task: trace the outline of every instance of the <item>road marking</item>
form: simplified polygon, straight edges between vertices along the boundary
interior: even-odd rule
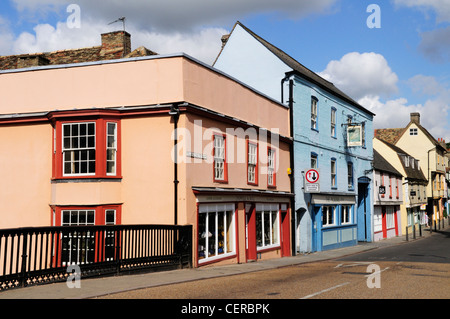
[[[359,263],[345,264],[339,264],[333,268],[349,267],[363,266],[365,265],[372,264],[372,262],[357,262]]]
[[[308,299],[321,294],[332,290],[338,288],[339,288],[346,285],[350,283],[351,282],[346,282],[341,284],[340,284],[330,288],[325,289],[310,295],[300,298],[301,299]]]
[[[390,269],[390,267],[386,267],[385,269],[378,271],[374,271],[376,272],[366,275],[366,277],[367,277],[375,275],[380,274],[385,271],[389,269]]]

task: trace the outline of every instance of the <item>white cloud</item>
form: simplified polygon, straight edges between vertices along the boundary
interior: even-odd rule
[[[418,8],[426,12],[426,11],[431,9],[436,13],[437,17],[437,22],[450,22],[450,6],[448,0],[394,0],[394,4],[398,6],[405,6],[411,8]]]
[[[13,0],[16,9],[28,20],[45,21],[48,14],[59,17],[59,22],[53,25],[47,24],[36,24],[32,32],[24,32],[14,39],[10,35],[0,31],[0,47],[2,54],[11,54],[49,51],[100,45],[100,33],[117,30],[122,27],[120,23],[108,25],[113,21],[122,16],[126,16],[126,29],[132,36],[132,47],[144,46],[151,50],[162,54],[167,53],[184,52],[206,63],[212,63],[221,49],[221,36],[230,31],[218,26],[225,25],[231,28],[236,21],[252,14],[266,12],[271,12],[290,18],[299,18],[316,13],[328,12],[338,0],[299,1],[289,0],[274,1],[270,0],[248,0],[244,1],[232,0],[155,0],[149,1],[135,0],[123,1],[113,0],[97,1],[79,0],[75,2],[71,0]],[[69,29],[65,23],[70,14],[66,10],[70,3],[75,3],[80,7],[81,29]],[[4,48],[7,42],[11,44],[9,48]]]
[[[329,63],[324,71],[319,74],[352,97],[357,100],[367,96],[378,96],[387,97],[398,91],[397,85],[398,79],[397,75],[390,68],[386,60],[382,55],[374,53],[364,53],[352,52],[345,55],[338,61],[334,60]]]
[[[102,24],[96,22],[83,24],[81,28],[68,28],[66,23],[60,22],[54,27],[48,24],[41,24],[34,27],[33,33],[27,32],[23,32],[15,39],[10,36],[0,36],[0,50],[4,39],[5,44],[10,46],[9,50],[2,50],[2,52],[9,51],[13,54],[44,52],[85,47],[96,46],[101,44],[101,33],[111,31]],[[184,52],[206,63],[211,64],[220,50],[221,42],[220,40],[222,35],[229,32],[221,28],[205,28],[198,31],[187,33],[176,32],[168,33],[160,33],[137,29],[132,26],[127,30],[131,33],[132,49],[143,46],[160,54],[167,54],[171,53]]]
[[[407,81],[415,91],[428,96],[428,99],[422,104],[409,104],[407,98],[401,98],[392,100],[382,101],[379,96],[366,96],[357,101],[362,105],[376,114],[374,121],[374,128],[399,128],[404,127],[409,123],[410,117],[410,113],[418,111],[421,115],[421,124],[436,138],[445,138],[446,141],[450,141],[450,127],[448,127],[447,119],[450,109],[450,89],[445,87],[437,81],[434,77],[421,75],[417,75]]]
[[[419,51],[432,61],[441,63],[450,62],[450,25],[449,27],[423,32],[421,34],[421,42],[419,46]]]
[[[110,22],[122,16],[126,17],[130,23],[140,28],[148,29],[152,28],[159,31],[178,31],[206,25],[216,25],[220,23],[230,24],[241,18],[250,14],[270,12],[280,13],[291,18],[297,18],[316,13],[321,13],[330,9],[338,0],[326,0],[306,1],[284,0],[275,1],[269,0],[189,0],[153,0],[149,1],[135,0],[122,1],[114,0],[93,1],[85,0],[77,0],[76,4],[80,6],[83,16]],[[35,12],[38,8],[42,11],[53,9],[57,7],[61,8],[73,2],[73,0],[13,0],[19,11]]]

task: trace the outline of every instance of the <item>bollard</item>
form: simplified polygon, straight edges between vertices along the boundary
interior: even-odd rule
[[[416,231],[415,224],[413,224],[413,239],[416,239]]]
[[[406,241],[409,241],[408,231],[408,227],[404,228],[406,229]]]

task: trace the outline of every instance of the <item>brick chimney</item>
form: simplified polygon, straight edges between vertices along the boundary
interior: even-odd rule
[[[124,31],[116,31],[114,32],[106,33],[101,35],[102,43],[102,47],[100,53],[101,56],[110,55],[115,55],[116,58],[124,57],[131,52],[131,36],[128,32]]]
[[[411,112],[410,117],[411,122],[413,122],[417,124],[420,124],[420,113],[412,113]]]
[[[222,49],[226,44],[230,36],[230,34],[226,34],[225,36],[224,34],[221,38],[222,46]]]
[[[48,59],[42,55],[26,55],[22,56],[19,56],[17,60],[17,67],[18,69],[31,67],[47,65],[50,63]]]

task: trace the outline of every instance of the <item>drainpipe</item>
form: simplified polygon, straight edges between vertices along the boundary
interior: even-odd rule
[[[180,112],[177,104],[173,104],[170,109],[169,114],[172,118],[174,123],[174,135],[175,133],[174,142],[174,181],[173,180],[174,186],[174,225],[177,225],[178,215],[178,183],[179,185],[178,177],[177,160],[178,162],[177,154],[178,156],[177,152],[178,134],[177,129],[179,117]]]
[[[290,181],[291,193],[295,194],[295,181],[294,174],[295,170],[294,153],[294,143],[293,139],[294,135],[293,120],[293,105],[294,107],[293,91],[294,81],[291,79],[289,74],[285,74],[287,75],[281,81],[281,103],[284,104],[284,89],[283,89],[285,81],[289,80],[289,97],[288,102],[290,122],[290,134],[292,138],[292,143],[290,146]],[[295,196],[290,199],[291,211],[291,251],[292,257],[296,255],[295,216]]]
[[[431,181],[431,186],[430,184],[431,190],[431,215],[432,216],[434,215],[434,192],[433,181]],[[430,152],[435,149],[435,147],[427,151],[428,169],[428,183],[430,183],[430,157],[429,159]],[[430,228],[430,232],[432,232],[433,222],[433,221],[432,217],[431,218]]]

